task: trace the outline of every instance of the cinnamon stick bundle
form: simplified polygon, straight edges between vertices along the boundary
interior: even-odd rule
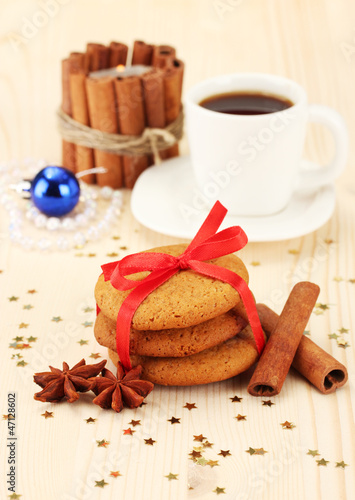
[[[81,70],[70,75],[70,88],[72,103],[72,115],[75,120],[84,125],[90,125],[90,120],[89,116],[86,89],[86,71]],[[94,163],[93,150],[85,146],[76,145],[76,171],[81,172],[88,169],[94,168]],[[88,174],[82,177],[82,180],[88,183],[95,183],[95,174]]]
[[[123,135],[141,135],[145,127],[145,119],[142,87],[140,78],[136,76],[122,78],[120,77],[115,80],[115,89],[118,108],[118,117],[120,133]],[[133,187],[139,175],[149,166],[148,156],[139,156],[123,156],[124,186],[128,188],[133,188]]]
[[[153,55],[154,45],[147,44],[143,41],[139,40],[134,42],[132,58],[132,65],[140,64],[150,66],[152,63],[152,59]]]
[[[271,334],[248,386],[248,392],[254,396],[264,396],[268,397],[276,395],[280,392],[295,355],[298,347],[303,336],[304,331],[317,299],[320,290],[317,285],[309,282],[300,282],[295,285],[290,294],[277,323]]]
[[[119,65],[126,65],[127,60],[128,46],[122,43],[114,41],[110,43],[109,50],[109,63],[108,67],[115,67]]]
[[[347,368],[316,344],[309,338],[303,336],[293,359],[292,366],[316,387],[324,394],[328,394],[333,392],[345,384],[348,378]],[[257,309],[261,324],[268,338],[276,327],[279,317],[278,315],[264,304],[257,304]]]
[[[176,56],[176,51],[174,47],[167,45],[157,45],[159,46],[154,46],[152,60],[152,66],[160,68],[164,68],[171,65]]]
[[[86,78],[86,84],[90,122],[92,127],[103,132],[112,133],[118,133],[119,131],[116,107],[117,109],[113,81],[112,77],[100,78],[102,79]],[[123,183],[123,168],[122,157],[118,155],[95,149],[94,151],[95,165],[105,167],[107,172],[97,176],[97,184],[102,186],[107,185],[115,189],[122,187]]]

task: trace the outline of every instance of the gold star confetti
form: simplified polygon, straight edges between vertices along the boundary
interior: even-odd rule
[[[89,258],[96,257],[96,253],[88,253],[87,255]]]
[[[29,364],[23,360],[19,361],[15,364],[17,365],[15,366],[24,367]]]
[[[126,246],[121,246],[120,249],[122,250],[126,250],[129,248]]]
[[[213,445],[213,443],[208,442],[210,441],[207,441],[203,442],[203,448],[211,448]]]
[[[33,347],[30,344],[26,343],[19,343],[18,345],[17,343],[16,349],[29,349]]]
[[[339,329],[337,330],[341,333],[339,334],[349,333],[349,329],[347,329],[343,327],[342,327]]]
[[[13,494],[9,495],[9,499],[12,500],[19,500],[22,495],[21,494],[11,493]]]
[[[256,448],[256,449],[249,447],[249,449],[245,451],[251,455],[263,455],[268,452],[262,448]]]
[[[168,475],[164,476],[165,477],[170,481],[173,480],[177,480],[178,478],[178,474],[174,474],[170,472]]]
[[[28,328],[29,324],[22,322],[19,324],[19,329]]]
[[[116,252],[109,252],[111,253],[107,253],[106,256],[109,257],[117,257],[119,254]]]
[[[250,264],[255,267],[260,266],[261,265],[259,261],[252,261]]]
[[[83,420],[85,420],[87,424],[94,423],[95,423],[97,419],[90,417],[86,419]]]
[[[115,241],[120,239],[121,237],[117,235],[112,236],[112,239],[115,240]]]
[[[30,304],[26,304],[28,305],[24,305],[23,308],[25,310],[29,310],[33,308],[34,306]]]
[[[22,336],[16,336],[16,337],[12,339],[16,342],[22,342],[24,337]]]
[[[280,424],[283,428],[284,429],[293,429],[295,426],[292,422],[286,421]]]
[[[132,419],[130,423],[129,421],[129,425],[132,425],[134,427],[140,425],[141,425],[140,420],[134,420]]]
[[[212,468],[216,466],[219,466],[218,460],[210,460],[207,462],[207,466],[208,465]]]
[[[45,411],[45,413],[41,414],[42,417],[43,415],[45,419],[50,418],[54,418],[53,412]]]
[[[11,357],[11,359],[16,359],[14,358],[18,359],[22,359],[24,357],[18,353],[15,354],[14,353]]]
[[[201,457],[196,459],[196,463],[202,466],[206,466],[208,462],[204,457]]]
[[[89,306],[88,306],[84,308],[83,307],[83,311],[86,313],[88,313],[94,311],[94,308]]]
[[[329,245],[335,243],[335,241],[333,239],[327,238],[323,240],[325,241],[324,242]]]
[[[264,406],[272,407],[270,406],[275,405],[275,403],[274,403],[270,400],[263,400],[262,403],[263,407]]]
[[[116,478],[123,475],[118,471],[110,471],[110,475],[109,473],[110,477],[112,477]]]
[[[313,312],[317,314],[322,314],[323,311],[330,309],[329,304],[326,304],[320,303],[319,302],[315,304],[315,310]]]
[[[89,357],[95,359],[97,359],[101,357],[102,356],[98,353],[91,353]]]
[[[26,292],[29,294],[33,294],[38,293],[37,290],[33,289],[29,290]]]
[[[61,317],[59,316],[55,316],[57,317],[52,317],[51,321],[54,322],[59,322],[63,321]]]
[[[97,444],[98,447],[102,447],[106,448],[110,443],[111,442],[104,440],[106,439],[101,439],[103,440],[96,440]]]
[[[182,408],[187,408],[189,411],[193,409],[197,409],[196,405],[194,404],[196,403],[188,403],[186,402],[185,406]]]
[[[84,339],[80,339],[80,340],[76,342],[80,344],[80,346],[87,345],[88,345],[88,343],[89,341]]]
[[[243,415],[239,414],[235,417],[233,417],[239,421],[243,421],[244,420],[245,422],[246,418],[246,415]]]
[[[98,487],[103,488],[107,485],[109,484],[106,482],[105,481],[103,478],[102,480],[98,481],[95,480],[95,487]]]
[[[79,253],[75,253],[74,256],[77,257],[82,257],[85,255],[81,252],[77,252]]]
[[[233,402],[239,402],[237,403],[241,402],[243,398],[241,397],[236,396],[228,398]]]
[[[36,337],[31,336],[27,338],[27,341],[30,342],[35,342],[37,341],[37,337]]]
[[[330,462],[328,461],[327,461],[323,458],[319,460],[316,460],[318,466],[328,466],[326,465]]]
[[[153,445],[156,441],[151,438],[147,438],[149,439],[144,439],[146,445],[150,445],[153,446]]]
[[[12,414],[3,414],[2,416],[3,418],[1,419],[6,420],[13,420],[14,418]]]
[[[297,249],[289,249],[288,252],[289,254],[293,255],[297,255],[301,252]]]
[[[170,420],[169,418],[167,421],[171,422],[172,426],[174,424],[180,424],[180,418],[175,418],[173,415]]]
[[[11,302],[17,301],[19,298],[20,297],[12,296],[7,298],[9,299],[8,300]]]
[[[202,455],[200,451],[194,450],[188,454],[190,455],[192,460],[194,460],[198,458],[202,457]]]
[[[128,429],[124,429],[123,432],[124,435],[134,435],[132,434],[137,431],[132,430],[131,428],[126,428]]]
[[[231,456],[230,450],[220,450],[220,453],[217,455],[220,455],[224,457]]]
[[[208,439],[201,434],[200,435],[194,435],[193,438],[194,436],[194,441],[202,442],[206,439]]]
[[[212,491],[214,492],[218,495],[219,494],[223,494],[227,493],[225,491],[225,487],[222,488],[217,486],[215,490]]]
[[[355,284],[355,279],[349,279],[348,282],[352,284]]]
[[[343,280],[343,278],[339,276],[335,276],[333,279],[333,281],[338,282],[344,281]]]
[[[336,462],[336,463],[335,467],[338,468],[343,468],[343,469],[347,466],[349,465],[347,464],[343,461],[339,462]]]
[[[329,339],[338,339],[339,335],[335,333],[331,333],[333,334],[328,334]]]
[[[338,347],[344,348],[344,349],[348,347],[350,347],[350,343],[349,345],[348,342],[344,339],[338,339],[337,341]]]
[[[319,454],[318,450],[313,450],[309,449],[307,453],[307,455],[311,455],[313,457],[320,455]]]

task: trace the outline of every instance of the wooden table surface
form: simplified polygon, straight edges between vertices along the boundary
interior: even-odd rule
[[[320,285],[319,307],[312,314],[308,329],[312,339],[349,368],[349,383],[336,393],[324,396],[294,372],[290,373],[280,394],[267,404],[246,394],[250,372],[225,382],[198,387],[176,388],[155,387],[142,408],[117,414],[92,405],[89,396],[72,405],[34,402],[33,372],[46,370],[49,365],[60,367],[63,359],[71,365],[83,358],[92,363],[92,352],[107,358],[107,351],[95,342],[91,325],[95,317],[93,291],[102,263],[115,259],[107,254],[117,253],[119,257],[148,248],[181,241],[149,230],[135,221],[130,211],[129,193],[125,193],[122,215],[109,234],[98,242],[88,244],[83,250],[49,254],[24,250],[11,244],[7,232],[8,215],[1,209],[0,248],[1,385],[0,414],[8,415],[7,394],[16,392],[16,495],[9,491],[6,481],[9,470],[8,419],[1,420],[1,466],[0,497],[25,500],[200,499],[328,500],[355,499],[355,394],[354,385],[355,357],[355,207],[354,145],[350,139],[350,152],[346,170],[336,183],[337,207],[331,219],[314,233],[282,242],[249,244],[240,253],[249,269],[251,287],[258,301],[268,301],[279,313],[294,282],[310,280]],[[136,39],[173,45],[186,64],[184,89],[209,76],[239,71],[258,71],[279,74],[295,79],[307,89],[310,102],[331,105],[345,117],[351,140],[355,133],[354,85],[355,81],[355,3],[350,0],[151,0],[145,1],[84,0],[2,0],[1,7],[0,50],[0,162],[32,157],[60,163],[60,139],[56,129],[55,111],[60,102],[60,60],[73,50],[83,50],[87,41],[108,42],[115,39],[130,44]],[[324,164],[334,151],[330,136],[319,126],[309,126],[305,156]],[[9,347],[19,335],[32,347],[20,350]],[[190,455],[196,446],[201,456],[198,464]],[[46,411],[54,413],[52,419],[42,416]],[[293,424],[288,429],[280,424],[287,421]],[[186,139],[181,151],[188,152]],[[249,451],[264,449],[264,454]]]

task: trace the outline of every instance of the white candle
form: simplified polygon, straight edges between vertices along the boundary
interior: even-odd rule
[[[91,72],[89,75],[90,78],[97,78],[110,77],[108,76],[115,77],[122,77],[135,76],[139,76],[151,70],[151,66],[139,65],[133,65],[129,66],[119,65],[112,68],[100,70],[99,71]]]

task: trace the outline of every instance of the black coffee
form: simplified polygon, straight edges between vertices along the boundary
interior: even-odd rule
[[[202,100],[199,104],[203,107],[210,110],[222,113],[240,115],[259,115],[273,113],[289,108],[293,106],[293,102],[283,97],[275,95],[257,92],[244,92],[234,92],[215,95],[209,97]]]

